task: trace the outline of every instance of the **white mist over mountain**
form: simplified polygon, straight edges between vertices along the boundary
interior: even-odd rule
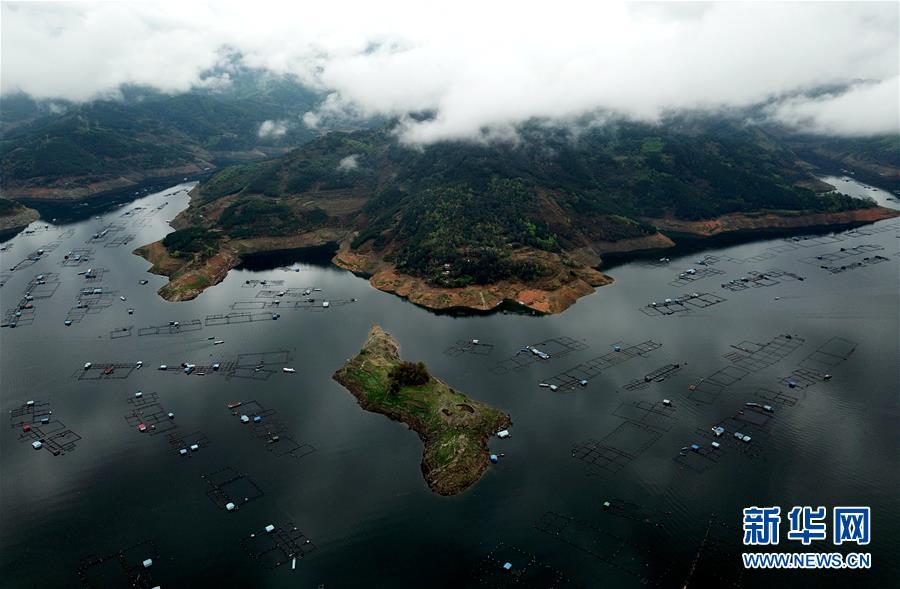
[[[766,103],[768,116],[804,131],[841,135],[896,134],[899,130],[898,3],[714,3],[588,4],[562,1],[550,4],[533,2],[462,2],[429,5],[418,2],[297,4],[239,3],[196,3],[3,4],[0,90],[5,93],[22,91],[36,98],[82,101],[115,94],[122,84],[146,85],[171,93],[228,85],[227,70],[236,55],[242,65],[291,76],[329,95],[319,110],[302,118],[310,126],[342,117],[401,116],[401,138],[410,143],[506,136],[521,122],[535,117],[565,120],[601,110],[652,122],[669,111],[738,108]],[[423,121],[404,116],[424,110],[435,114]],[[277,133],[280,128],[274,123],[259,133]],[[828,94],[813,91],[828,86],[841,89]]]

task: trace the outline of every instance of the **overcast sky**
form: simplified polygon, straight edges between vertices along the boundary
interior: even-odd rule
[[[83,101],[109,94],[124,83],[145,84],[170,92],[186,91],[197,85],[228,82],[221,79],[201,81],[202,74],[237,52],[246,65],[296,77],[331,94],[320,111],[305,116],[307,125],[338,115],[397,115],[429,109],[438,113],[432,121],[406,123],[402,137],[412,142],[502,134],[531,117],[566,119],[601,110],[652,121],[668,110],[742,107],[770,100],[769,115],[804,130],[851,135],[897,133],[900,96],[898,73],[898,3],[681,3],[617,5],[598,2],[449,2],[328,2],[275,5],[257,1],[234,4],[178,3],[25,4],[2,2],[1,92],[23,91],[37,97]],[[813,98],[804,93],[826,84],[850,85],[846,92]]]

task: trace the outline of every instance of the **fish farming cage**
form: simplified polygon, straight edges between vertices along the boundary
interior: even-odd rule
[[[780,382],[785,386],[789,388],[797,388],[804,389],[820,383],[826,380],[824,373],[804,368],[797,368],[788,375],[780,378]]]
[[[820,235],[804,235],[785,238],[785,241],[799,247],[805,248],[841,242],[848,238],[846,233],[834,233],[836,234]]]
[[[810,371],[826,373],[830,369],[832,369],[848,359],[853,353],[858,345],[856,342],[839,337],[833,337],[814,351],[801,361],[800,366]]]
[[[813,265],[820,265],[824,262],[833,262],[842,260],[851,257],[884,250],[884,246],[873,244],[862,244],[854,247],[842,248],[836,251],[803,258],[799,259],[800,262]]]
[[[205,316],[205,326],[215,326],[263,321],[270,321],[275,319],[274,313],[278,312],[273,309],[272,311],[266,311],[253,313],[244,311],[239,313],[235,311],[225,314],[213,314]]]
[[[136,429],[143,423],[146,427],[146,432],[152,436],[162,433],[170,432],[178,428],[174,420],[168,417],[168,413],[156,399],[151,399],[148,403],[140,405],[136,405],[132,411],[124,416],[126,423],[131,427]]]
[[[805,339],[796,335],[782,334],[763,344],[752,342],[746,340],[731,346],[735,351],[727,353],[723,356],[732,362],[733,366],[750,372],[755,372],[771,366],[785,358],[805,343]]]
[[[665,405],[661,402],[642,401],[623,403],[613,411],[612,415],[629,422],[660,431],[669,431],[677,422],[675,407]]]
[[[247,288],[257,288],[261,286],[281,286],[284,284],[284,280],[246,280],[240,287]]]
[[[649,529],[655,529],[661,532],[670,534],[679,532],[677,525],[672,519],[672,513],[651,508],[647,508],[636,503],[616,498],[607,500],[603,504],[603,515],[625,520],[628,529],[632,529],[633,522],[637,522]]]
[[[634,380],[623,386],[623,390],[630,391],[641,390],[647,388],[654,383],[661,383],[676,375],[681,369],[681,364],[667,364],[646,374],[643,378]]]
[[[194,450],[195,445],[198,449],[204,449],[210,447],[210,442],[205,433],[199,431],[186,434],[175,432],[167,434],[167,436],[170,452],[180,457],[192,457],[197,450]]]
[[[93,589],[104,589],[112,587],[125,587],[141,589],[150,589],[159,585],[153,580],[153,570],[161,560],[161,555],[154,542],[150,540],[146,540],[128,548],[123,549],[102,557],[94,556],[85,557],[76,571],[82,587]],[[143,565],[148,559],[152,561],[151,567]]]
[[[622,342],[618,342],[611,345],[614,351],[599,356],[556,375],[545,381],[545,384],[557,386],[557,390],[573,390],[582,385],[582,383],[598,376],[605,370],[637,357],[643,357],[661,347],[663,345],[650,339],[630,346]]]
[[[745,572],[740,555],[746,548],[741,543],[743,531],[718,519],[714,516],[710,520],[687,575],[678,586],[691,587],[742,587]]]
[[[40,259],[40,255],[37,254],[37,249],[29,255],[28,256],[11,267],[10,270],[14,272],[20,270],[27,268],[35,263]]]
[[[126,400],[126,402],[136,408],[141,408],[149,406],[159,402],[159,396],[157,392],[144,393],[140,390],[140,397],[132,393]]]
[[[67,267],[77,267],[87,263],[94,257],[94,248],[75,248],[65,255],[63,259],[60,263],[60,266]]]
[[[206,495],[215,505],[221,509],[227,510],[227,505],[231,503],[238,507],[263,496],[263,491],[252,479],[230,467],[226,467],[222,469],[202,476],[209,488]]]
[[[123,380],[129,377],[136,369],[135,363],[94,363],[89,368],[76,370],[74,377],[79,380],[89,380],[93,381],[108,380]]]
[[[572,457],[581,462],[589,475],[610,474],[616,474],[632,462],[657,441],[662,435],[660,431],[647,426],[628,421],[624,421],[602,439],[589,439],[574,445],[571,451]]]
[[[278,413],[271,409],[266,409],[257,401],[247,401],[234,408],[229,409],[235,417],[248,416],[248,421],[242,424],[252,437],[262,442],[268,451],[277,457],[288,456],[296,458],[302,458],[315,452],[316,448],[310,444],[298,441],[287,431],[286,426],[274,416]]]
[[[58,456],[74,451],[81,436],[76,433],[59,420],[53,420],[47,423],[39,423],[30,427],[28,431],[23,431],[19,438],[19,442],[40,442],[40,446],[35,449],[45,449],[53,455]]]
[[[711,442],[715,441],[719,443],[719,439],[712,439],[702,430],[698,428],[695,432],[691,443],[696,444],[699,448],[692,450],[689,446],[681,449],[673,458],[679,470],[689,473],[698,474],[704,473],[723,459],[727,452],[723,452],[723,447],[715,448],[711,446]]]
[[[9,411],[10,428],[14,428],[21,429],[23,425],[30,425],[38,424],[45,419],[50,420],[52,414],[50,402],[44,401],[31,401],[15,409]]]
[[[256,298],[271,298],[312,296],[312,286],[308,289],[294,287],[280,290],[262,290],[256,293]],[[267,285],[274,285],[271,281]]]
[[[203,329],[203,323],[198,319],[195,319],[182,322],[180,321],[170,321],[164,324],[150,326],[138,329],[138,336],[159,335],[178,335],[178,334],[195,332]]]
[[[752,288],[759,288],[768,287],[790,281],[804,281],[806,278],[795,273],[774,268],[763,271],[750,271],[744,276],[721,284],[721,287],[732,292],[738,292]]]
[[[515,546],[500,542],[495,546],[467,572],[466,587],[503,588],[509,587],[573,589],[579,586],[558,570],[542,562],[534,555]]]
[[[238,406],[228,409],[232,416],[239,417],[246,415],[249,417],[252,423],[254,417],[260,417],[261,419],[260,423],[268,418],[272,418],[277,412],[271,409],[266,409],[262,404],[254,400],[241,402]]]
[[[800,400],[798,396],[782,391],[773,391],[769,389],[759,388],[754,393],[756,397],[770,404],[774,404],[782,408],[795,406]]]
[[[70,312],[86,315],[91,314],[98,314],[111,306],[117,297],[117,291],[105,292],[99,293],[85,292],[92,289],[87,289],[80,292],[76,299],[76,306],[70,309]]]
[[[29,281],[25,291],[25,295],[29,295],[36,299],[46,299],[52,297],[57,291],[61,283],[59,274],[54,272],[47,272],[49,273],[39,274],[40,278],[36,277]]]
[[[269,301],[235,301],[228,307],[234,311],[245,311],[260,310],[278,307],[279,305]],[[207,320],[211,317],[215,316],[207,316]]]
[[[668,302],[657,303],[652,302],[640,308],[641,312],[651,317],[660,316],[670,316],[682,313],[689,313],[691,310],[679,297]]]
[[[89,244],[96,243],[104,243],[111,239],[113,234],[125,230],[127,225],[123,223],[111,223],[102,228],[91,236],[84,242]]]
[[[711,276],[724,274],[725,271],[709,267],[702,267],[696,270],[695,268],[693,273],[683,272],[675,280],[668,282],[669,286],[678,287],[682,287],[704,278]]]
[[[316,547],[311,540],[290,521],[284,525],[276,526],[271,532],[264,529],[255,531],[241,539],[241,545],[251,560],[259,562],[265,569],[272,570],[288,563],[292,563],[293,559],[299,560],[313,551]]]
[[[494,349],[493,344],[472,340],[467,341],[463,340],[457,340],[454,344],[445,349],[443,353],[452,357],[458,357],[467,354],[483,357],[490,356]]]
[[[581,520],[552,511],[547,511],[541,515],[535,524],[535,528],[556,540],[584,552],[613,570],[603,573],[604,580],[609,581],[618,573],[622,578],[612,581],[610,586],[637,583],[641,585],[670,587],[679,585],[678,572],[671,561],[664,557],[650,546],[642,546],[594,523]]]
[[[91,274],[85,274],[83,275],[86,282],[95,283],[101,282],[107,270],[101,267],[101,268],[91,268]]]
[[[690,313],[693,309],[700,308],[700,309],[709,307],[727,300],[726,298],[710,293],[704,292],[700,293],[696,292],[681,295],[669,300],[663,300],[663,302],[651,302],[639,308],[643,313],[651,317],[664,316],[672,316],[681,313]]]
[[[852,270],[866,267],[885,262],[890,261],[890,258],[879,255],[868,257],[864,257],[862,260],[844,265],[838,266],[828,266],[822,265],[821,268],[826,270],[832,274],[838,274]]]
[[[708,380],[701,380],[690,388],[687,398],[698,403],[705,404],[710,404],[716,401],[724,389],[724,386]]]
[[[11,327],[9,328],[29,326],[33,324],[36,314],[36,310],[33,306],[30,308],[20,308],[19,306],[6,310],[0,320],[0,327]]]
[[[118,339],[132,336],[133,326],[125,326],[110,331],[109,334],[110,339]]]
[[[689,295],[684,295],[681,297],[685,304],[700,308],[706,308],[718,304],[727,300],[726,298],[712,293],[704,293],[692,293]]]
[[[126,245],[135,239],[135,234],[125,234],[127,235],[118,236],[108,241],[105,245],[106,248],[115,247]]]
[[[566,336],[548,339],[518,350],[516,354],[496,364],[492,370],[494,374],[501,375],[513,371],[517,371],[539,362],[548,362],[567,355],[573,352],[585,350],[589,347],[585,342]],[[546,356],[545,358],[531,350],[537,350]]]
[[[252,368],[264,366],[271,366],[282,367],[291,362],[292,356],[288,350],[283,349],[264,352],[241,353],[237,355],[234,366],[240,368]]]

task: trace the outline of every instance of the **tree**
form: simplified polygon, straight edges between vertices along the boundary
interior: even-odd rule
[[[389,390],[393,394],[397,394],[402,387],[407,386],[420,386],[425,384],[429,381],[430,376],[424,363],[420,362],[416,363],[404,361],[392,368],[389,374],[390,384]]]

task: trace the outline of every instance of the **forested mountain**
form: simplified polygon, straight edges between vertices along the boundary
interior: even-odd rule
[[[536,123],[521,128],[518,140],[506,143],[440,142],[423,147],[402,145],[390,128],[349,133],[331,133],[274,160],[227,168],[204,183],[189,221],[235,239],[296,234],[322,227],[341,226],[355,229],[354,250],[382,255],[400,270],[448,287],[489,282],[502,278],[530,279],[543,272],[540,266],[509,255],[521,248],[563,253],[598,241],[615,241],[654,234],[653,218],[708,219],[731,213],[776,213],[831,212],[873,206],[868,202],[821,189],[794,151],[759,128],[725,120],[680,118],[658,125],[622,121],[578,130]]]
[[[79,104],[57,101],[35,101],[24,95],[5,96],[0,103],[0,121],[2,128],[0,159],[4,192],[9,195],[39,196],[42,189],[71,189],[122,185],[120,178],[138,181],[145,176],[176,175],[230,163],[271,157],[314,137],[315,133],[301,123],[299,117],[317,104],[320,95],[291,80],[253,72],[245,72],[233,75],[227,88],[202,89],[171,95],[147,88],[123,87],[117,97]],[[77,191],[78,196],[90,195],[90,189]]]

